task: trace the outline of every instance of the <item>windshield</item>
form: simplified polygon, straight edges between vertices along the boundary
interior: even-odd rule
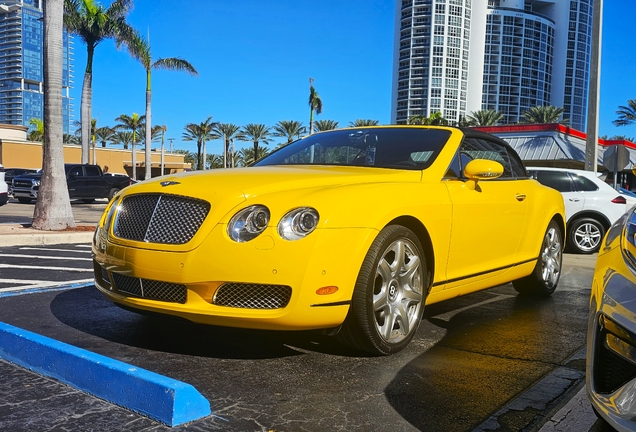
[[[450,130],[406,127],[394,127],[392,128],[369,128],[336,130],[315,134],[292,143],[258,161],[254,166],[282,165],[337,165],[420,170],[428,168],[435,159],[451,135]]]

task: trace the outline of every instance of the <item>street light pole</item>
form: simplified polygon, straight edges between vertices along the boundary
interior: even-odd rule
[[[601,54],[602,22],[603,0],[594,0],[593,11],[591,59],[590,70],[590,82],[588,96],[587,123],[586,138],[586,149],[585,170],[596,172],[598,162],[598,117],[600,93],[600,76]]]

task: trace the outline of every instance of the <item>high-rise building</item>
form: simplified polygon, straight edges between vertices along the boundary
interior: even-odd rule
[[[0,0],[0,123],[29,126],[32,118],[43,119],[44,94],[43,51],[43,4],[45,0]],[[72,107],[70,93],[73,75],[73,39],[64,30],[63,43],[63,133],[69,133],[72,119]]]
[[[476,111],[490,109],[503,112],[505,123],[518,123],[524,111],[534,106],[549,105],[564,108],[563,118],[569,118],[571,127],[585,131],[587,99],[590,66],[593,0],[396,0],[394,71],[392,91],[392,123],[406,123],[410,117],[420,115],[427,117],[436,112],[454,123]]]

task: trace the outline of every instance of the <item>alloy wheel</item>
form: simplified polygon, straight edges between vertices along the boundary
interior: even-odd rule
[[[422,289],[423,285],[421,268],[422,262],[416,246],[409,240],[405,238],[399,238],[388,246],[382,254],[377,266],[374,283],[373,300],[373,306],[376,329],[382,339],[390,343],[398,343],[416,330],[423,301]]]

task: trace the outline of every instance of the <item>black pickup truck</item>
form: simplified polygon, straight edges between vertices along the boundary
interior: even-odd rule
[[[128,176],[118,175],[116,176],[104,175],[101,169],[98,165],[85,164],[65,164],[65,169],[70,199],[79,199],[86,203],[92,203],[95,199],[104,198],[111,199],[118,191],[131,184],[132,180]],[[19,176],[13,178],[12,186],[13,196],[21,203],[28,203],[37,198],[38,193],[41,182],[41,173],[35,173]]]

